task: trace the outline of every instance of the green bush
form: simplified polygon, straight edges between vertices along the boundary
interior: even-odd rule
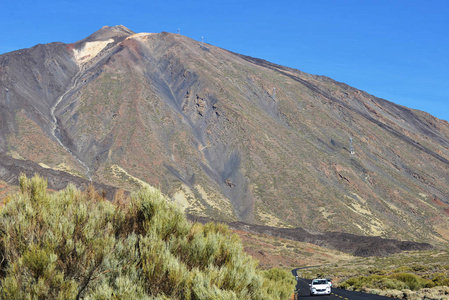
[[[382,275],[386,274],[385,270],[384,270],[377,268],[372,268],[368,270],[368,273],[371,274],[378,275]]]
[[[288,298],[294,286],[293,276],[285,271],[277,269],[262,271],[257,268],[258,263],[245,253],[239,238],[224,225],[212,223],[204,225],[188,222],[180,210],[168,204],[161,193],[143,189],[127,198],[120,192],[115,203],[106,202],[90,187],[84,192],[79,191],[72,185],[57,193],[48,194],[46,181],[36,176],[31,179],[21,176],[19,181],[21,193],[12,196],[0,213],[0,298],[5,299],[227,299],[275,299]]]
[[[398,273],[411,272],[414,270],[408,266],[402,266],[392,271],[394,273]]]
[[[274,269],[265,270],[262,274],[264,278],[264,283],[266,287],[270,290],[272,294],[274,294],[276,299],[289,299],[296,284],[296,281],[292,275],[291,271],[288,271],[284,269],[276,268],[272,268]]]
[[[422,288],[434,287],[439,283],[445,283],[447,278],[444,276],[438,276],[431,280],[425,279],[420,276],[410,273],[401,272],[399,273],[394,273],[387,276],[377,275],[361,276],[350,278],[338,286],[345,289],[351,288],[355,290],[363,290],[367,288],[384,290],[388,289],[401,290],[405,289],[414,290],[418,290]]]
[[[410,268],[412,268],[414,272],[424,272],[429,270],[429,267],[428,266],[420,265],[414,265]]]
[[[395,273],[388,276],[389,278],[398,280],[399,281],[405,284],[405,288],[412,290],[417,290],[421,288],[426,287],[428,281],[417,275],[409,273],[405,273],[401,272],[402,273]]]

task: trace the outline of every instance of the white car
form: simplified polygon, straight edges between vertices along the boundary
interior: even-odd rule
[[[310,289],[310,295],[330,295],[331,293],[331,287],[328,280],[326,279],[314,279],[310,285],[309,283]]]

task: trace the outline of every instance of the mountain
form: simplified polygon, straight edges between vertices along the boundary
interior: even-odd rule
[[[301,227],[311,232],[332,231],[445,244],[449,239],[449,123],[423,112],[400,106],[326,77],[313,75],[202,43],[181,35],[168,33],[135,33],[123,26],[105,27],[86,38],[73,44],[53,43],[0,55],[0,151],[15,159],[30,160],[48,168],[128,190],[147,184],[158,187],[191,214],[230,222],[239,220],[249,223],[282,227]]]

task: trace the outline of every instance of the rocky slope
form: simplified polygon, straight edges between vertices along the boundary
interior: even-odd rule
[[[103,28],[89,37],[73,44],[53,43],[0,55],[0,150],[15,158],[31,160],[78,176],[131,190],[145,183],[159,187],[190,213],[225,220],[284,227],[302,227],[312,231],[333,231],[436,243],[449,240],[449,124],[428,114],[397,105],[328,78],[309,74],[200,43],[184,36],[167,33],[135,33],[122,26]]]
[[[15,159],[5,154],[0,153],[0,201],[8,196],[8,192],[13,193],[18,191],[18,189],[12,189],[13,186],[19,186],[19,178],[21,174],[25,174],[28,178],[32,178],[36,174],[46,179],[48,188],[57,191],[64,189],[70,184],[72,184],[80,190],[84,190],[92,184],[95,190],[106,199],[112,202],[119,188],[100,183],[90,181],[81,177],[72,175],[66,172],[49,168],[45,168],[32,161],[28,160]],[[3,189],[7,189],[5,193],[1,193]]]

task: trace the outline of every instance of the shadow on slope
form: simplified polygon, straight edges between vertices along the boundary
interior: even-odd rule
[[[386,239],[376,236],[361,236],[339,232],[326,232],[314,234],[310,233],[302,228],[281,228],[259,225],[250,224],[242,222],[232,222],[228,224],[230,228],[247,232],[267,235],[296,241],[305,242],[331,249],[363,257],[372,256],[384,256],[404,251],[419,250],[428,250],[433,248],[431,244],[408,241],[402,241],[391,239]],[[210,219],[192,215],[187,215],[189,219],[202,223],[206,223],[211,221]]]

